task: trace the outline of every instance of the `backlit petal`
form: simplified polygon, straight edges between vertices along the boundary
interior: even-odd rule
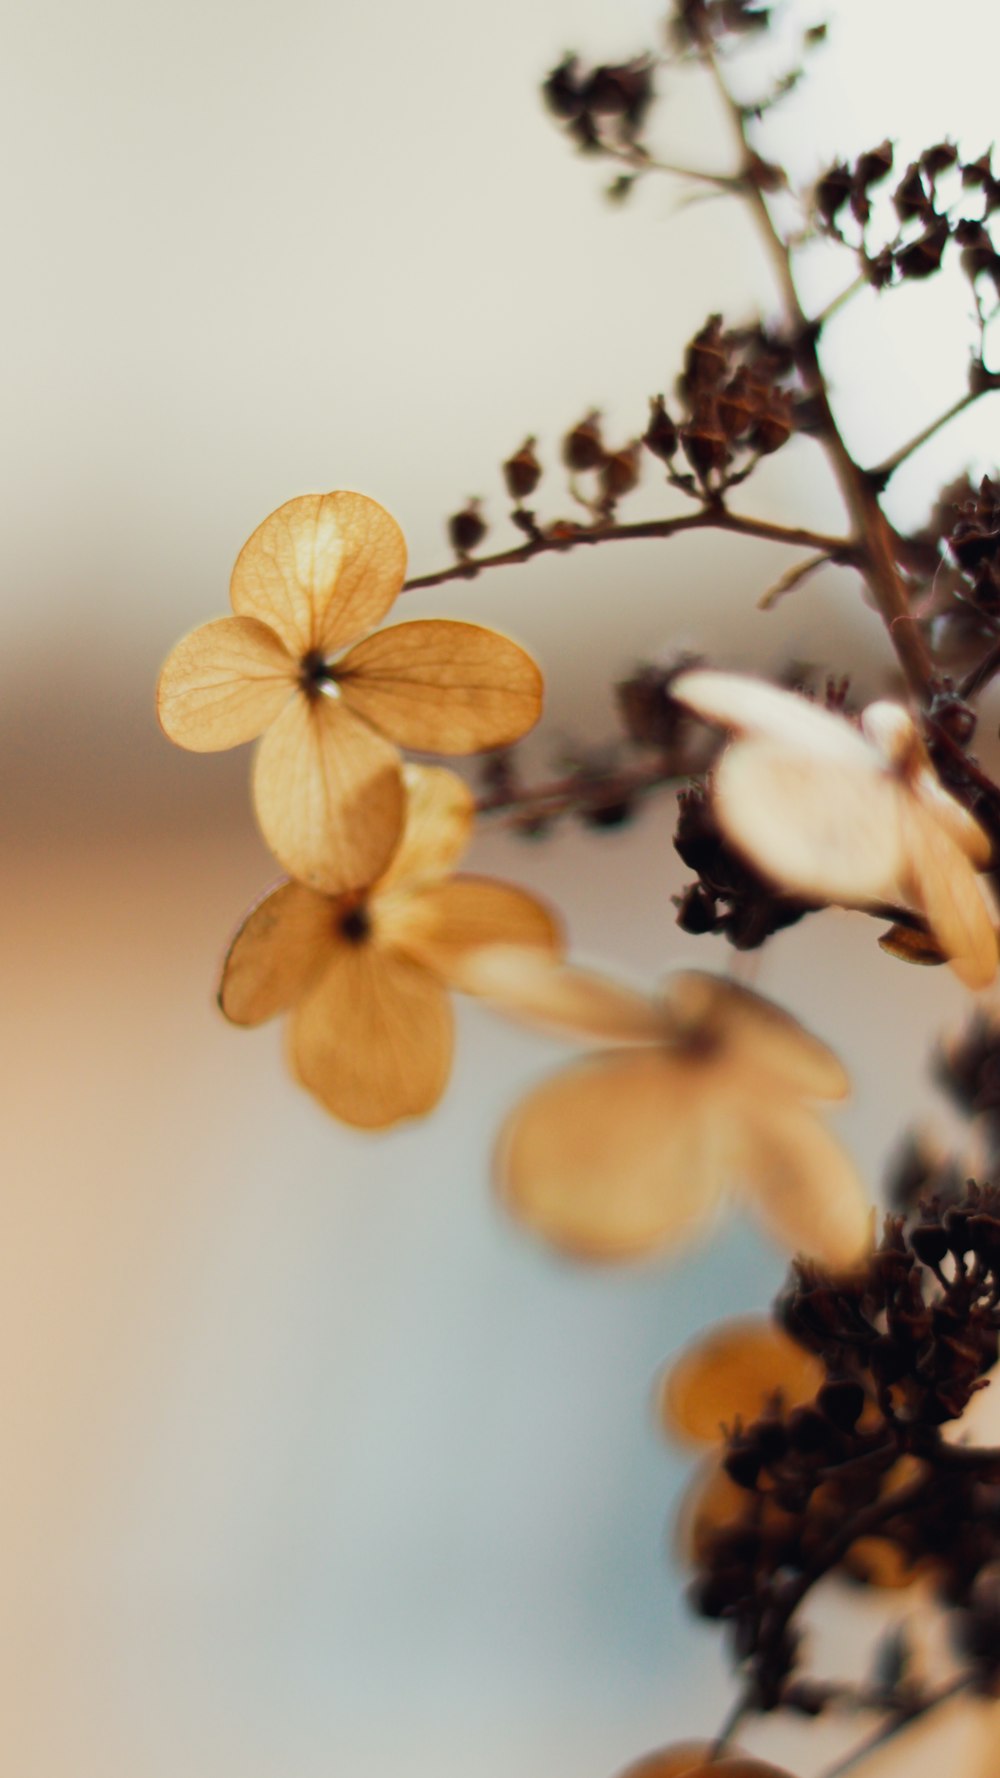
[[[662,1748],[635,1761],[618,1774],[616,1778],[689,1778],[689,1774],[710,1756],[712,1749],[711,1741],[681,1743]]]
[[[331,697],[308,698],[302,692],[295,696],[260,742],[253,773],[253,802],[263,837],[289,875],[331,894],[369,886],[384,868],[398,840],[404,817],[404,793],[397,749]]]
[[[292,1014],[289,1033],[290,1059],[297,1078],[337,1118],[358,1128],[383,1128],[430,1111],[444,1092],[450,1071],[453,1045],[453,1019],[446,992],[429,973],[408,959],[384,953],[372,942],[340,947],[319,985]]]
[[[542,1027],[581,1038],[632,1044],[660,1043],[673,1032],[673,1021],[667,1009],[650,998],[593,972],[555,964],[549,955],[522,946],[494,945],[470,954],[461,967],[462,991],[481,995],[497,1007]]]
[[[879,771],[879,758],[857,728],[845,718],[800,695],[751,676],[698,669],[680,675],[671,682],[670,694],[708,721],[749,736],[770,740],[816,761],[822,760],[870,773]]]
[[[482,877],[460,876],[409,895],[376,902],[375,917],[378,938],[428,966],[455,986],[462,987],[463,969],[470,955],[491,944],[536,947],[553,957],[562,950],[561,928],[557,916],[533,895],[514,885]]]
[[[804,1253],[835,1267],[850,1267],[870,1244],[871,1207],[850,1156],[814,1113],[794,1100],[751,1090],[742,1097],[738,1116],[734,1114],[735,1140],[731,1155],[733,1170],[750,1192],[755,1209],[777,1240],[792,1253]]]
[[[973,815],[967,810],[944,788],[928,765],[916,775],[912,782],[912,790],[929,814],[943,826],[954,841],[978,869],[985,869],[991,861],[993,854],[992,842]]]
[[[904,834],[907,850],[908,879],[904,885],[914,906],[924,914],[933,935],[961,981],[974,990],[987,986],[996,976],[998,959],[996,932],[979,879],[967,857],[940,823],[936,821],[910,796],[904,811]]]
[[[517,644],[489,629],[461,622],[430,620],[394,625],[359,643],[338,665],[337,676],[347,703],[403,747],[457,755],[505,745],[520,738],[535,724],[541,712],[543,683],[538,666]]]
[[[408,764],[402,769],[407,803],[402,837],[378,886],[379,895],[395,886],[410,888],[445,877],[467,847],[475,823],[475,801],[471,790],[457,775],[446,768]]]
[[[670,978],[664,989],[666,1001],[682,1025],[688,1027],[693,1035],[717,1036],[726,1046],[727,1058],[738,1065],[742,1060],[763,1073],[772,1074],[793,1091],[810,1098],[841,1099],[850,1091],[849,1077],[834,1053],[779,1006],[740,984],[700,972],[679,972]]]
[[[340,648],[376,625],[391,607],[404,581],[406,562],[405,542],[396,521],[376,502],[358,493],[340,491],[324,495],[307,495],[290,500],[266,518],[244,546],[236,562],[231,583],[231,602],[235,612],[261,619],[277,632],[297,660],[312,649],[325,654]]]
[[[232,942],[223,967],[219,993],[220,1004],[225,1016],[238,1025],[255,1025],[294,1006],[310,988],[329,961],[338,937],[336,930],[336,904],[328,897],[297,883],[285,882],[271,891],[249,911]]]
[[[552,1244],[577,1256],[599,1260],[621,1259],[689,1241],[712,1216],[723,1181],[720,1152],[724,1121],[705,1103],[699,1069],[682,1066],[654,1050],[600,1056],[545,1081],[518,1105],[501,1132],[496,1161],[497,1186],[509,1211]]]
[[[658,1399],[660,1417],[667,1432],[702,1443],[719,1442],[723,1428],[731,1429],[738,1417],[745,1423],[758,1419],[776,1392],[780,1391],[785,1406],[792,1407],[813,1400],[826,1376],[819,1359],[795,1342],[775,1324],[758,1315],[721,1322],[699,1338],[665,1369]]]
[[[161,671],[157,691],[157,714],[165,732],[175,743],[195,751],[222,750],[253,739],[264,731],[289,701],[297,682],[297,668],[277,635],[265,624],[249,618],[224,618],[202,626],[182,639],[170,653]]]
[[[909,794],[884,774],[872,774],[810,758],[768,741],[740,741],[727,748],[714,776],[714,806],[725,835],[758,870],[778,886],[806,898],[861,906],[898,899],[903,857],[899,804]]]

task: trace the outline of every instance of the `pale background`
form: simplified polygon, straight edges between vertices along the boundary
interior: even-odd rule
[[[740,1221],[681,1264],[610,1275],[561,1267],[503,1222],[488,1196],[488,1148],[503,1107],[561,1051],[462,1009],[460,1055],[446,1104],[431,1123],[376,1141],[337,1130],[281,1073],[279,1033],[228,1030],[211,1004],[216,966],[234,920],[273,873],[248,814],[245,754],[203,759],[173,751],[155,730],[151,697],[158,661],[179,633],[224,610],[231,559],[260,518],[293,493],[348,485],[377,496],[404,524],[416,572],[445,564],[441,517],[476,492],[502,515],[498,461],[534,430],[552,461],[559,432],[596,403],[615,438],[642,427],[647,395],[672,386],[684,341],[714,307],[736,321],[772,297],[763,260],[740,216],[717,202],[675,212],[677,189],[652,184],[623,212],[601,203],[601,169],[574,157],[541,112],[536,83],[569,44],[598,60],[641,48],[661,10],[646,0],[351,5],[43,0],[5,17],[2,99],[5,576],[2,678],[5,1136],[0,1355],[0,1692],[10,1778],[553,1778],[602,1778],[655,1742],[712,1731],[730,1694],[713,1631],[688,1625],[662,1532],[685,1469],[661,1449],[648,1414],[649,1383],[662,1356],[722,1311],[760,1307],[781,1280],[782,1262]],[[549,716],[530,756],[542,770],[566,736],[597,742],[612,733],[608,682],[681,640],[744,664],[801,656],[880,684],[886,648],[848,576],[821,576],[766,618],[752,605],[790,558],[776,548],[698,540],[588,552],[406,603],[405,615],[462,615],[507,627],[536,651],[550,680]],[[956,0],[948,9],[877,0],[834,8],[833,40],[771,138],[802,175],[893,134],[902,160],[950,130],[975,154],[993,139],[998,32],[992,0]],[[849,1059],[858,1091],[838,1123],[873,1179],[908,1116],[933,1112],[923,1061],[931,1036],[963,1007],[950,980],[888,963],[861,921],[828,915],[777,940],[757,976]],[[579,953],[646,981],[677,961],[726,967],[725,949],[677,934],[668,897],[683,883],[663,803],[617,836],[567,830],[544,848],[484,834],[474,864],[534,884],[565,908]],[[861,301],[830,330],[830,361],[853,443],[874,461],[952,400],[964,375],[966,295],[959,286]],[[894,513],[917,519],[946,472],[995,462],[996,409],[985,404],[899,477]],[[841,523],[810,444],[775,459],[741,504],[770,516]],[[709,94],[676,88],[673,152],[725,165]],[[809,273],[818,301],[843,275],[822,264]],[[770,1744],[808,1773],[809,1741]],[[542,486],[552,515],[566,504],[554,472]],[[918,1769],[899,1748],[878,1775]]]

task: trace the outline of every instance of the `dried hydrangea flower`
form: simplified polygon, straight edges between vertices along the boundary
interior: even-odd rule
[[[466,984],[512,1012],[569,1032],[619,1045],[545,1081],[526,1096],[507,1120],[497,1148],[498,1189],[512,1213],[555,1245],[578,1255],[611,1261],[681,1244],[705,1228],[727,1187],[744,1186],[769,1229],[783,1242],[838,1264],[850,1263],[866,1242],[868,1205],[851,1159],[802,1100],[843,1098],[848,1079],[833,1053],[778,1007],[748,990],[703,973],[674,974],[661,995],[648,998],[598,976],[503,949],[478,953],[465,976]]]
[[[516,886],[481,877],[449,874],[471,833],[475,803],[465,783],[444,768],[409,766],[404,773],[409,799],[403,838],[387,869],[362,890],[333,897],[295,881],[279,884],[249,912],[234,939],[224,965],[219,995],[223,1013],[237,1025],[255,1025],[281,1013],[289,1013],[289,1056],[294,1075],[334,1116],[356,1127],[381,1128],[431,1110],[447,1085],[453,1050],[453,1017],[446,987],[478,946],[506,942],[555,954],[561,945],[558,924],[546,906]]]
[[[725,749],[713,777],[713,806],[726,837],[758,869],[785,890],[809,899],[860,907],[902,905],[920,914],[959,978],[973,990],[986,986],[997,974],[998,950],[994,922],[978,873],[990,862],[991,844],[978,823],[940,784],[911,717],[901,706],[881,701],[864,710],[860,731],[844,717],[762,681],[736,674],[697,670],[675,679],[671,694],[706,720],[735,731],[738,738]]]
[[[619,1774],[617,1778],[792,1778],[787,1772],[772,1765],[740,1754],[726,1753],[720,1758],[713,1758],[713,1743],[707,1742],[675,1744],[656,1751],[631,1764]]]
[[[398,746],[436,753],[463,754],[509,744],[530,729],[540,715],[542,682],[536,663],[515,643],[483,626],[442,620],[413,621],[368,635],[391,608],[403,584],[407,552],[399,526],[377,502],[353,492],[294,498],[269,516],[244,545],[235,565],[230,590],[234,616],[208,623],[181,640],[166,661],[158,686],[158,712],[164,731],[176,743],[198,751],[224,749],[263,735],[254,763],[253,800],[264,840],[290,875],[330,894],[369,884],[387,863],[399,838],[405,811]]]

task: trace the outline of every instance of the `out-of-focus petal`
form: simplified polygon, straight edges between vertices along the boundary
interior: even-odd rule
[[[462,779],[446,768],[408,764],[402,770],[407,803],[402,837],[378,886],[379,894],[396,885],[409,889],[425,882],[435,881],[446,875],[468,845],[475,822],[475,802],[472,792]]]
[[[337,676],[346,703],[402,746],[439,753],[462,754],[505,745],[520,738],[535,724],[541,712],[543,684],[540,671],[529,655],[514,642],[485,627],[444,620],[423,620],[393,626],[361,641],[338,665]]]
[[[795,693],[750,676],[700,669],[681,674],[671,682],[670,694],[710,722],[732,730],[778,743],[783,748],[806,754],[812,759],[875,774],[879,768],[878,758],[857,728],[844,718]]]
[[[264,839],[287,872],[308,885],[333,894],[368,886],[385,867],[399,838],[404,818],[404,792],[397,750],[332,697],[299,695],[283,710],[260,743],[254,764],[252,800]]]
[[[455,986],[462,987],[463,967],[470,955],[489,945],[497,943],[536,948],[554,957],[563,949],[560,924],[555,914],[533,895],[514,885],[482,877],[460,876],[424,889],[413,895],[378,903],[376,916],[379,941],[393,945],[433,970]]]
[[[182,639],[170,653],[161,671],[157,691],[157,714],[166,735],[177,744],[196,751],[222,750],[253,739],[262,733],[287,704],[297,685],[297,668],[274,630],[252,618],[224,618],[202,626]]]
[[[453,1051],[453,1018],[445,989],[425,970],[406,958],[385,953],[369,942],[339,947],[320,983],[290,1017],[289,1053],[296,1078],[337,1118],[358,1128],[385,1128],[405,1118],[425,1114],[438,1102],[447,1084]]]
[[[787,746],[757,740],[736,742],[724,752],[714,777],[714,806],[725,835],[752,864],[777,886],[810,899],[862,905],[898,900],[903,851],[899,810],[908,793],[885,775],[861,773],[790,752]]]
[[[631,1763],[618,1774],[615,1778],[687,1778],[710,1757],[713,1745],[710,1741],[681,1743],[659,1749]]]
[[[903,812],[908,877],[903,884],[911,901],[924,914],[933,935],[961,981],[974,990],[987,986],[996,976],[998,960],[997,936],[980,881],[967,857],[940,823],[934,820],[914,798],[909,797]]]
[[[724,1179],[725,1117],[704,1101],[702,1071],[685,1066],[655,1050],[598,1056],[546,1081],[517,1105],[500,1134],[495,1173],[501,1197],[512,1214],[561,1250],[596,1260],[623,1259],[689,1241],[712,1216]]]
[[[717,1034],[735,1064],[744,1059],[759,1071],[772,1074],[793,1091],[810,1098],[841,1099],[851,1090],[848,1074],[832,1051],[776,1004],[739,984],[702,972],[680,972],[669,978],[664,990],[666,1001],[683,1026],[688,1024],[694,1033]]]
[[[665,1369],[658,1392],[658,1411],[666,1432],[701,1443],[716,1443],[737,1418],[747,1422],[758,1418],[778,1390],[787,1408],[813,1400],[826,1375],[817,1358],[794,1341],[775,1324],[761,1317],[743,1317],[718,1324],[691,1344]]]
[[[627,1044],[662,1043],[673,1034],[673,1021],[668,1009],[641,994],[593,972],[554,963],[551,957],[535,949],[499,944],[472,952],[462,965],[460,985],[465,992],[483,996],[496,1007],[546,1029],[586,1039]]]
[[[243,547],[234,568],[230,589],[233,611],[260,619],[277,632],[297,660],[313,649],[324,654],[344,646],[379,622],[394,602],[405,577],[406,545],[397,523],[378,503],[358,493],[340,491],[324,495],[307,495],[290,500],[266,518]]]
[[[681,1497],[673,1527],[672,1548],[677,1559],[681,1564],[704,1567],[711,1561],[713,1543],[718,1533],[730,1526],[746,1520],[749,1498],[747,1490],[739,1486],[723,1468],[721,1454],[717,1453],[706,1458],[698,1467]],[[791,1516],[778,1507],[771,1495],[758,1496],[758,1510],[761,1516],[761,1529],[778,1532],[788,1529],[794,1524]]]
[[[219,992],[220,1005],[227,1018],[239,1025],[255,1025],[298,1004],[322,971],[339,939],[336,929],[336,904],[328,897],[298,883],[286,882],[273,889],[249,911],[233,940],[223,966]]]
[[[922,929],[906,926],[900,923],[895,923],[878,937],[878,946],[888,954],[912,965],[935,966],[943,964],[946,960],[944,954],[932,936]]]
[[[839,1567],[855,1580],[878,1589],[898,1590],[908,1588],[927,1573],[932,1565],[927,1559],[913,1561],[892,1539],[881,1537],[869,1537],[856,1540],[850,1547]]]
[[[835,1268],[847,1268],[856,1263],[870,1242],[871,1207],[851,1158],[814,1113],[790,1097],[773,1096],[752,1087],[741,1097],[741,1115],[733,1120],[739,1131],[731,1158],[734,1170],[752,1193],[754,1204],[766,1225],[788,1251],[810,1255]]]
[[[923,743],[912,717],[903,705],[887,700],[879,700],[866,707],[861,716],[861,727],[864,735],[878,751],[887,765],[897,770],[917,769],[926,755]]]
[[[911,790],[928,812],[945,830],[977,869],[985,869],[992,861],[993,849],[990,839],[975,817],[950,794],[927,765],[912,780]]]

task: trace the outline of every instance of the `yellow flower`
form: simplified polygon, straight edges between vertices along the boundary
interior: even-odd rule
[[[236,561],[230,591],[234,616],[206,624],[182,639],[167,659],[158,684],[158,715],[169,738],[198,752],[224,749],[263,735],[254,764],[253,797],[258,822],[268,846],[291,876],[333,895],[369,883],[384,868],[400,837],[405,801],[397,745],[435,753],[460,754],[509,744],[530,729],[540,715],[542,683],[538,667],[520,647],[492,630],[458,621],[413,621],[367,636],[392,606],[403,584],[407,551],[399,526],[380,505],[358,493],[339,492],[293,499],[271,514],[249,539]]]
[[[910,715],[899,705],[878,701],[863,712],[860,731],[843,717],[765,682],[730,673],[695,671],[678,676],[671,693],[706,720],[735,731],[738,737],[724,752],[713,776],[713,804],[723,833],[751,864],[783,889],[808,899],[859,907],[905,906],[920,914],[958,977],[972,989],[985,987],[997,973],[998,951],[993,919],[977,872],[990,863],[991,844],[979,824],[940,784]]]
[[[509,1010],[571,1032],[624,1046],[585,1061],[541,1084],[516,1107],[500,1136],[497,1161],[498,1186],[511,1212],[560,1248],[595,1259],[621,1259],[688,1240],[711,1219],[726,1188],[739,1185],[748,1190],[765,1222],[781,1241],[838,1265],[853,1261],[867,1238],[868,1208],[854,1165],[802,1099],[837,1099],[847,1094],[848,1078],[832,1053],[779,1008],[752,992],[704,973],[676,973],[658,998],[647,998],[600,977],[504,949],[479,952],[464,968],[465,985]]]
[[[552,953],[561,946],[557,923],[546,907],[516,886],[476,876],[448,876],[470,835],[474,817],[473,797],[459,778],[443,768],[409,766],[404,773],[409,794],[403,839],[388,868],[363,889],[333,897],[297,882],[282,882],[248,912],[224,963],[219,995],[223,1013],[237,1025],[256,1025],[277,1014],[289,1012],[289,1057],[295,1077],[336,1117],[357,1127],[382,1128],[432,1109],[447,1085],[453,1049],[453,1016],[445,986],[479,945],[507,942]]]

